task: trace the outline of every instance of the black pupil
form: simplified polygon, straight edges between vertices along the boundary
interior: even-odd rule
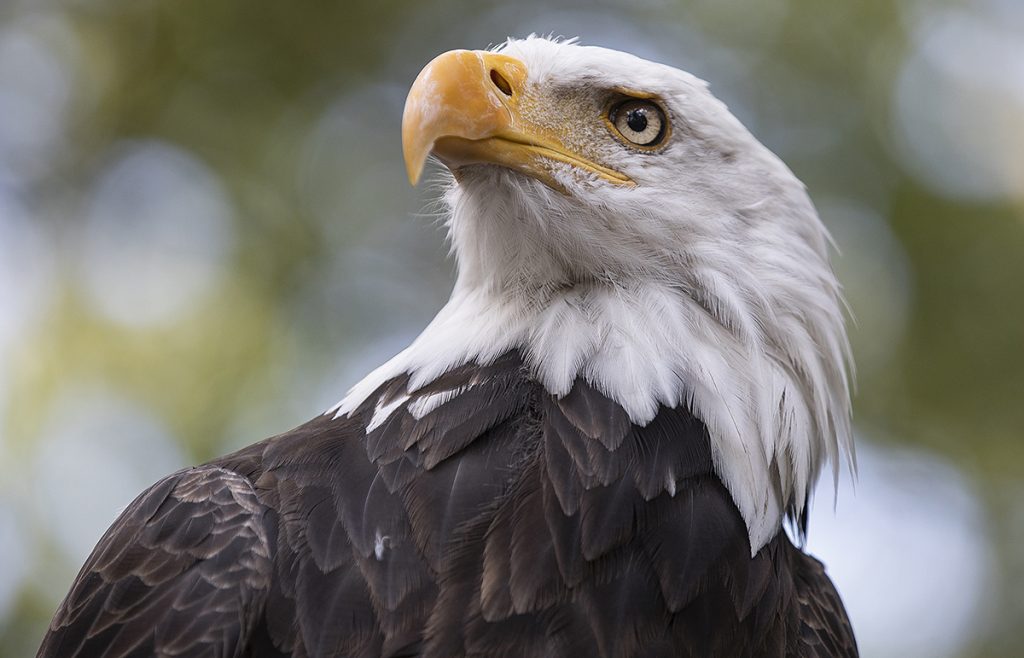
[[[635,108],[628,111],[626,119],[626,122],[630,129],[636,132],[642,132],[648,127],[648,122],[646,109],[642,108]]]

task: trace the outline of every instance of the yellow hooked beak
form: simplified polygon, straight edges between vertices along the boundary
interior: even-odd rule
[[[567,163],[611,183],[633,186],[633,181],[625,175],[591,161],[567,147],[556,129],[542,127],[529,120],[524,106],[527,71],[522,61],[508,56],[484,51],[454,50],[438,56],[421,71],[410,90],[403,113],[402,132],[403,148],[408,176],[413,186],[417,183],[428,155],[433,153],[453,172],[466,165],[487,163],[500,165],[538,179],[556,189],[563,189],[552,177],[551,161]]]

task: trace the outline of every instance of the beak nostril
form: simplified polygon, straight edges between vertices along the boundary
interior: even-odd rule
[[[506,78],[496,69],[491,69],[490,74],[491,80],[497,88],[507,96],[511,97],[513,94],[512,87]]]

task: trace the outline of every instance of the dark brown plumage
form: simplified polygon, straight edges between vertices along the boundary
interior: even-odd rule
[[[351,418],[325,416],[209,464],[172,474],[141,495],[111,527],[83,568],[53,620],[38,655],[48,657],[101,656],[593,656],[857,656],[855,642],[841,601],[821,566],[780,533],[752,559],[746,528],[729,494],[713,470],[707,430],[686,408],[664,409],[645,428],[632,425],[622,409],[580,379],[567,397],[557,399],[532,380],[515,352],[489,365],[463,365],[409,396],[382,424],[366,434],[376,404],[405,394],[407,377],[387,381]],[[419,398],[446,390],[459,393],[418,420],[408,409]]]

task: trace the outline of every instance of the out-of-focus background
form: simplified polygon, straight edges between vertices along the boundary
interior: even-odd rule
[[[431,190],[409,188],[401,164],[399,125],[405,91],[424,62],[450,47],[478,48],[532,32],[571,36],[682,67],[708,80],[739,117],[804,179],[843,254],[835,260],[857,322],[851,329],[859,370],[856,409],[861,474],[856,489],[844,475],[835,508],[829,482],[819,490],[809,546],[826,561],[847,602],[865,657],[1017,656],[1024,633],[1024,109],[1024,3],[1014,0],[820,2],[816,0],[575,2],[567,0],[468,0],[293,3],[267,0],[3,0],[0,4],[0,656],[32,656],[47,621],[94,542],[133,495],[164,474],[287,429],[329,407],[354,381],[414,337],[447,297],[452,271],[440,229],[429,213]]]

